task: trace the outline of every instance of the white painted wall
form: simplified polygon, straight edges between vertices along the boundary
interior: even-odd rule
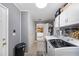
[[[29,50],[29,48],[30,48],[32,44],[35,39],[35,28],[33,20],[32,21],[31,16],[29,12],[27,11],[22,11],[21,14],[21,33],[22,33],[21,37],[21,41],[26,43]]]
[[[20,12],[14,4],[10,3],[2,3],[4,6],[8,8],[9,12],[9,34],[8,32],[9,36],[9,50],[8,51],[10,52],[8,52],[10,56],[13,56],[13,50],[16,44],[20,43],[20,38],[21,40],[20,36],[21,32],[20,31],[20,22],[21,24],[20,19]],[[14,36],[12,35],[13,31],[14,28],[16,31],[16,35]]]

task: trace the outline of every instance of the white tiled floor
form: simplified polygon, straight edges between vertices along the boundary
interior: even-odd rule
[[[38,56],[42,55],[40,56],[45,55],[45,41],[34,41],[34,44],[33,42],[32,46],[28,51],[28,53],[25,53],[25,56]]]

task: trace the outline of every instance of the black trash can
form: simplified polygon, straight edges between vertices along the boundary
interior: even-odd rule
[[[14,55],[17,56],[24,56],[25,48],[26,48],[26,44],[23,42],[24,43],[20,43],[15,46],[15,51]]]

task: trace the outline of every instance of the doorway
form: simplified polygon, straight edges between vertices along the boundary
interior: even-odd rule
[[[42,22],[38,21],[37,23],[36,21],[35,28],[35,33],[36,31],[35,35],[36,33],[35,37],[36,35],[36,40],[44,40],[45,36],[48,36],[53,35],[53,24],[52,23],[47,21],[48,22],[44,21]]]

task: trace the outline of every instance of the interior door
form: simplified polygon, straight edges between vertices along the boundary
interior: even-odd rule
[[[4,56],[8,55],[8,23],[7,14],[8,16],[7,12],[7,8],[6,8],[2,5],[0,3],[0,56]]]

